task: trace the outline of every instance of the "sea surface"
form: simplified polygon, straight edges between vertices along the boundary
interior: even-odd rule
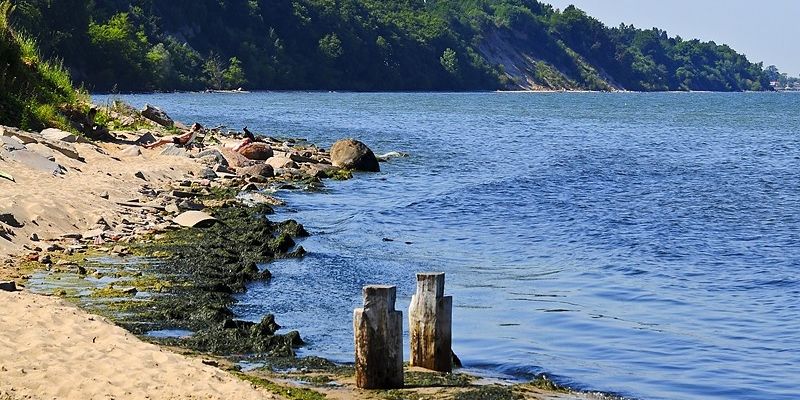
[[[151,102],[181,121],[239,129],[246,125],[253,131],[272,136],[301,137],[328,148],[336,139],[355,136],[378,153],[400,151],[411,155],[382,164],[381,173],[364,173],[347,182],[327,181],[323,192],[283,191],[277,194],[289,202],[274,218],[295,218],[314,234],[301,244],[310,252],[304,259],[269,263],[273,281],[251,286],[234,311],[254,321],[271,311],[285,330],[299,330],[308,344],[301,353],[353,362],[352,309],[361,306],[361,286],[374,283],[397,285],[397,308],[406,314],[418,271],[446,271],[446,292],[454,298],[453,348],[470,371],[505,379],[523,380],[543,372],[572,387],[643,399],[800,399],[800,94],[790,93],[436,93],[289,93],[193,94],[116,95],[139,107]],[[108,102],[109,96],[95,96],[96,102]]]

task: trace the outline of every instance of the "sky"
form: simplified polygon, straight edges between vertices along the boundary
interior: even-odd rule
[[[646,29],[657,27],[667,31],[670,36],[678,35],[685,39],[712,40],[719,44],[727,44],[753,62],[763,61],[765,66],[776,65],[781,71],[793,76],[800,76],[800,0],[540,0],[562,10],[572,4],[610,26],[617,26],[622,22]]]

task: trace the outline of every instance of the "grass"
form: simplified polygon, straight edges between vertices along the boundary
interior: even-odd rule
[[[23,129],[36,130],[47,127],[55,127],[66,130],[75,131],[67,119],[70,113],[87,111],[89,98],[87,93],[76,90],[73,86],[68,72],[60,60],[45,60],[41,57],[36,42],[33,38],[15,32],[9,24],[9,18],[14,9],[9,0],[2,0],[0,4],[0,59],[5,60],[0,67],[0,120],[7,124],[15,125]]]

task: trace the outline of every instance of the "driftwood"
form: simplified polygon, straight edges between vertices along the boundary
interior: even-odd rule
[[[417,292],[412,297],[411,304],[409,308],[410,358],[411,365],[442,372],[451,372],[452,368],[451,332],[452,318],[452,296],[444,296],[445,273],[417,273]]]
[[[396,297],[396,286],[373,285],[364,287],[363,291],[364,299],[364,307],[354,310],[355,357],[356,383],[359,388],[372,389],[383,389],[400,388],[404,386],[403,363],[402,312],[394,309]]]

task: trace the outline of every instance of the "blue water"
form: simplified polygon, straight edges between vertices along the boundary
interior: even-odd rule
[[[175,94],[122,96],[135,105],[156,104],[183,121],[250,129],[270,135],[304,137],[328,147],[338,138],[352,136],[367,142],[376,152],[403,151],[412,156],[383,164],[381,174],[360,174],[348,182],[328,182],[325,193],[282,192],[288,204],[278,215],[300,220],[315,235],[302,243],[310,253],[304,260],[270,263],[275,278],[269,283],[252,286],[235,311],[254,320],[271,311],[286,329],[298,329],[309,344],[303,352],[352,361],[352,309],[361,304],[361,286],[372,282],[398,285],[398,309],[406,311],[418,271],[446,271],[446,291],[454,297],[454,350],[470,369],[493,375],[523,378],[543,371],[574,387],[645,399],[800,399],[800,95],[788,93],[690,94],[581,93],[381,94],[313,93],[256,93],[252,94]]]

